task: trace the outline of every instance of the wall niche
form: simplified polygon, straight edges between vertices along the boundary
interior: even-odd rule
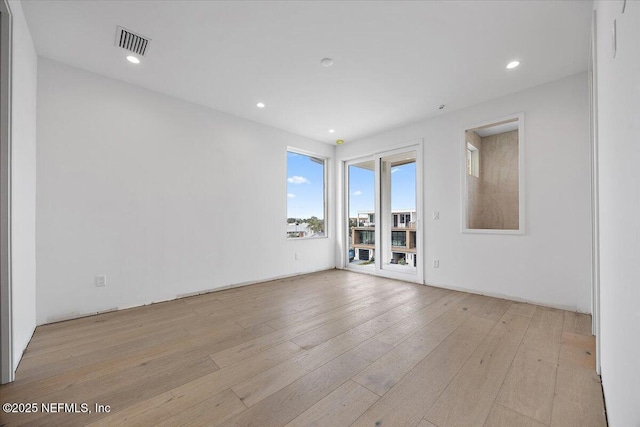
[[[464,152],[463,227],[463,232],[480,232],[519,233],[523,232],[522,191],[522,116],[517,116],[467,129],[464,133]]]

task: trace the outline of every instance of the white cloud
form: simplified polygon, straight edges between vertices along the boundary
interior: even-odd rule
[[[307,178],[300,176],[292,176],[287,179],[287,182],[293,184],[298,184],[309,183],[309,181]]]
[[[294,198],[296,197],[295,194],[289,193],[287,195],[288,198]]]
[[[395,173],[401,170],[401,168],[399,167],[395,167],[391,169],[391,173]]]
[[[352,193],[353,196],[358,196],[362,195],[362,191],[358,190],[354,191]]]

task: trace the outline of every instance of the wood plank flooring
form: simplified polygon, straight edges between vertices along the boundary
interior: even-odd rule
[[[595,339],[590,333],[590,316],[483,296],[463,293],[338,270],[332,270],[38,327],[19,367],[15,382],[0,387],[0,402],[37,403],[38,413],[0,413],[0,425],[103,426],[326,426],[330,427],[351,426],[606,426],[600,379],[595,373]],[[90,412],[68,412],[42,413],[42,403],[87,403]],[[109,405],[110,412],[96,412],[94,404]]]

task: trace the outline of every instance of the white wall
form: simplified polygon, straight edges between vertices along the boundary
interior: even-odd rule
[[[36,105],[37,57],[28,27],[25,20],[20,2],[11,0],[10,5],[13,18],[12,106],[12,147],[11,170],[12,197],[11,201],[12,215],[11,233],[12,247],[12,308],[13,368],[17,368],[19,362],[36,326],[36,251],[35,247],[36,173]]]
[[[340,161],[361,156],[419,138],[424,139],[424,201],[425,281],[432,285],[465,289],[484,294],[501,296],[584,312],[591,312],[591,272],[590,177],[588,92],[586,72],[532,89],[355,142],[347,142],[336,150],[337,168],[341,169]],[[526,235],[461,234],[460,204],[461,154],[464,130],[467,126],[520,112],[524,112],[525,134]],[[337,265],[345,251],[338,241]],[[440,211],[439,221],[431,220],[431,211]],[[432,259],[441,261],[438,269],[432,268]]]
[[[640,426],[640,308],[640,197],[639,158],[640,142],[640,2],[627,2],[625,14],[621,14],[622,2],[595,2],[597,17],[597,61],[599,177],[600,247],[601,372],[609,422],[612,427]],[[612,53],[612,27],[614,18],[617,20],[617,51],[615,60]]]
[[[103,310],[133,306],[205,290],[334,267],[335,238],[295,241],[286,240],[286,149],[288,145],[332,158],[334,147],[48,60],[40,57],[38,73],[37,293],[37,320],[39,324]],[[107,287],[94,287],[95,275],[107,274]]]

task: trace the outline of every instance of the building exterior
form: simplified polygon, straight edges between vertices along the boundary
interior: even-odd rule
[[[391,256],[389,260],[383,260],[392,264],[412,265],[417,266],[416,251],[416,211],[407,209],[406,210],[393,210],[391,214],[392,223],[390,240],[391,248]],[[356,218],[352,218],[350,222],[356,226],[350,226],[350,254],[353,253],[353,260],[366,261],[370,261],[375,259],[375,215],[373,211],[359,211]]]
[[[287,238],[297,238],[306,237],[310,236],[311,232],[308,227],[308,223],[287,223]]]

